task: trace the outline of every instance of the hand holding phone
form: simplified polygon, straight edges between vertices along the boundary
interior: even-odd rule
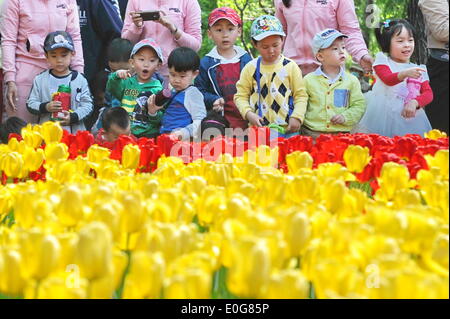
[[[160,18],[160,12],[158,11],[142,11],[136,13],[139,14],[143,21],[152,21],[159,20]]]

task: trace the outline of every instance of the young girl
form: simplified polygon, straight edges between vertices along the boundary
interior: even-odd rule
[[[405,19],[386,20],[376,32],[377,40],[383,52],[376,55],[374,66],[376,81],[371,92],[367,92],[367,110],[360,122],[357,131],[368,133],[374,133],[391,137],[398,135],[417,134],[423,135],[432,128],[423,108],[432,101],[433,97],[426,68],[423,64],[419,66],[410,62],[410,58],[414,51],[414,43],[413,28]]]

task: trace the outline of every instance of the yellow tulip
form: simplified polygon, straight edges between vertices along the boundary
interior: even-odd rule
[[[128,234],[138,232],[143,226],[145,222],[146,217],[144,208],[142,204],[143,198],[139,192],[123,192],[118,199],[124,208],[125,209],[121,215],[120,226],[121,231]]]
[[[81,188],[75,185],[69,185],[61,190],[60,200],[59,204],[55,207],[55,211],[61,224],[67,227],[73,227],[77,225],[83,218],[84,212],[83,197],[83,193]]]
[[[436,139],[443,138],[447,137],[447,134],[444,132],[440,131],[436,129],[434,129],[424,134],[425,138],[436,140]]]
[[[0,170],[4,172],[7,176],[13,178],[22,177],[23,171],[25,169],[24,165],[24,161],[22,155],[16,152],[9,152],[11,153],[6,153],[0,156]]]
[[[423,190],[421,192],[427,204],[432,207],[435,207],[441,210],[442,214],[448,224],[449,200],[449,182],[440,182],[438,181],[433,183]]]
[[[68,146],[65,144],[57,142],[46,143],[45,151],[46,167],[49,167],[57,162],[66,160],[69,157]]]
[[[95,169],[99,166],[96,166],[104,159],[109,158],[111,152],[107,149],[99,146],[95,144],[90,147],[87,152],[87,156],[90,166]],[[93,164],[98,164],[93,166],[95,167],[92,167]]]
[[[40,132],[46,144],[48,144],[61,141],[63,135],[63,131],[61,127],[59,122],[47,121],[41,125],[41,129]]]
[[[448,149],[446,150],[438,150],[435,154],[434,156],[429,155],[425,155],[425,158],[430,168],[436,167],[440,169],[440,174],[444,179],[448,180],[449,174],[449,151]]]
[[[388,162],[383,164],[380,175],[379,179],[378,179],[380,187],[375,196],[375,198],[388,201],[392,200],[397,190],[406,189],[410,187],[409,178],[410,178],[408,169],[403,165],[391,162]]]
[[[55,235],[58,241],[61,248],[60,253],[59,263],[58,267],[60,271],[67,272],[71,269],[71,265],[75,264],[75,252],[77,244],[78,239],[78,235],[75,233],[66,232]]]
[[[0,222],[3,221],[4,217],[5,216],[9,213],[12,207],[12,200],[11,195],[9,190],[0,186]]]
[[[47,169],[46,174],[47,181],[54,181],[58,183],[67,183],[73,181],[78,175],[77,167],[73,161],[59,161],[54,163],[49,168],[46,164]]]
[[[29,147],[25,150],[23,156],[25,167],[28,171],[33,172],[39,169],[41,166],[44,160],[44,150],[40,148],[35,150],[33,148]]]
[[[135,169],[138,167],[140,159],[140,155],[141,151],[137,145],[128,144],[123,148],[122,155],[122,164],[124,168],[129,169]]]
[[[288,189],[289,199],[295,203],[299,204],[306,200],[311,199],[317,199],[319,191],[319,185],[317,176],[305,175],[300,176],[295,176],[292,181],[288,185]]]
[[[33,229],[22,234],[21,243],[21,253],[23,261],[22,265],[24,274],[27,278],[31,278],[40,281],[45,278],[51,273],[53,272],[58,265],[60,254],[60,246],[58,241],[53,235],[45,235],[41,230]]]
[[[112,274],[113,269],[112,256],[112,236],[107,226],[99,222],[93,222],[86,225],[79,231],[79,238],[76,251],[76,263],[80,268],[81,276],[91,281]]]
[[[343,181],[338,179],[334,180],[330,179],[327,183],[321,185],[320,190],[321,196],[327,209],[332,213],[337,213],[341,209],[343,209],[344,199],[345,195],[348,191]]]
[[[39,287],[38,296],[36,296],[40,299],[86,299],[86,288],[87,284],[85,280],[80,280],[78,286],[73,287],[67,284],[67,279],[63,277],[50,277],[45,279],[40,283]],[[29,289],[29,295],[25,294],[25,298],[34,298],[36,290],[34,286],[32,289]]]
[[[439,234],[435,239],[433,243],[431,254],[431,258],[437,262],[448,271],[449,265],[449,235],[447,234]]]
[[[356,179],[354,175],[350,173],[348,169],[340,164],[338,163],[323,163],[318,165],[316,172],[317,176],[319,177],[321,181],[325,179],[330,178],[337,179],[345,181],[355,181]]]
[[[397,191],[394,200],[394,206],[399,209],[408,206],[416,206],[421,205],[421,199],[420,194],[418,191],[409,189],[404,189]]]
[[[357,173],[361,173],[370,161],[371,160],[370,151],[368,147],[362,147],[358,145],[349,145],[345,151],[343,157],[347,167],[351,172]]]
[[[307,152],[304,152],[296,151],[291,153],[286,156],[286,162],[288,166],[289,172],[292,175],[296,175],[299,171],[301,168],[311,169],[313,165],[313,159],[311,155]]]
[[[161,253],[135,252],[132,256],[130,271],[126,278],[124,293],[124,298],[152,298],[150,299],[160,298],[162,289],[165,269],[165,264],[164,259]]]
[[[170,299],[206,299],[211,297],[212,283],[211,279],[212,275],[201,269],[188,269],[182,274],[178,274],[169,279],[165,285],[164,292],[164,297]]]
[[[39,147],[42,143],[43,139],[40,133],[32,128],[30,123],[24,128],[23,128],[21,132],[21,137],[22,135],[23,139],[27,145],[35,149]]]
[[[271,299],[305,299],[309,297],[309,289],[310,289],[308,280],[306,278],[300,271],[292,269],[288,269],[273,274],[270,276],[270,280],[267,291],[265,295],[260,297]]]
[[[14,297],[21,296],[23,292],[26,282],[22,274],[21,269],[22,260],[21,256],[19,252],[15,250],[3,250],[3,267],[2,276],[0,276],[0,290],[3,294]],[[0,255],[2,252],[0,249]]]
[[[102,222],[107,225],[111,232],[114,240],[118,240],[120,235],[120,219],[124,209],[121,203],[114,199],[108,202],[98,201],[95,202],[92,215],[90,217],[90,221],[97,221]]]
[[[251,297],[255,298],[261,295],[264,295],[267,288],[271,266],[270,261],[270,253],[263,241],[249,237],[245,238],[241,238],[238,242],[233,243],[231,250],[232,252],[232,264],[227,275],[227,288],[235,295],[246,298]],[[242,256],[246,256],[246,258],[242,258]]]
[[[286,226],[285,235],[286,240],[289,245],[290,251],[290,256],[299,256],[302,252],[305,247],[307,242],[311,236],[310,223],[308,217],[303,213],[296,213],[291,216],[288,221]]]

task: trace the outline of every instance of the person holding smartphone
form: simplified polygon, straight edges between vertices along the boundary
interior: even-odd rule
[[[128,3],[122,33],[122,38],[129,39],[132,43],[136,43],[142,39],[150,37],[156,40],[161,46],[165,62],[173,50],[178,47],[187,47],[197,51],[200,49],[202,41],[201,26],[201,10],[197,0],[169,0],[165,1],[157,0],[129,0]],[[164,63],[159,72],[164,78],[167,88],[168,71],[167,64]]]

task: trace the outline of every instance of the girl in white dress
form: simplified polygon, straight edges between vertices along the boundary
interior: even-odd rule
[[[383,52],[388,52],[387,55],[381,52],[376,55],[374,66],[376,81],[372,90],[366,94],[367,108],[365,113],[355,130],[356,132],[373,133],[391,137],[396,136],[402,136],[406,134],[418,134],[422,136],[432,128],[423,108],[434,99],[425,65],[417,65],[410,62],[410,58],[414,51],[414,39],[412,26],[405,20],[386,20],[376,32],[377,40]]]

